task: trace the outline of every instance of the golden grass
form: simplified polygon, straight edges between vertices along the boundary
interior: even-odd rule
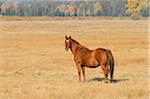
[[[75,18],[67,18],[63,20],[63,18],[53,17],[54,18],[47,17],[43,20],[39,17],[31,17],[27,18],[17,17],[1,17],[0,22],[0,89],[0,99],[147,99],[149,98],[148,77],[149,79],[148,70],[148,24],[147,19],[141,20],[136,21],[125,18],[126,19],[119,19],[115,18],[107,19],[97,17],[93,19],[91,18],[83,18],[79,19],[74,17]],[[92,49],[100,47],[111,49],[114,55],[115,59],[115,73],[114,77],[117,83],[104,84],[103,80],[99,81],[95,80],[100,73],[100,77],[103,78],[103,74],[101,70],[97,69],[86,69],[86,76],[89,82],[85,82],[79,83],[78,80],[77,71],[73,60],[73,56],[71,52],[65,52],[64,47],[64,37],[66,34],[71,36],[82,44]]]

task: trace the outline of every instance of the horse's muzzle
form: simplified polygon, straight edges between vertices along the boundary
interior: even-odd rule
[[[65,48],[66,51],[68,51],[68,48]]]

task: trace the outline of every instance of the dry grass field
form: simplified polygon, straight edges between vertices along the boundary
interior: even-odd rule
[[[76,18],[40,17],[4,17],[0,16],[0,99],[148,99],[150,91],[148,81],[150,77],[148,74],[148,19],[137,20],[133,20],[126,18],[121,19],[117,18],[110,18],[88,17]],[[94,48],[101,47],[106,48],[111,50],[114,56],[115,60],[115,70],[114,75],[115,83],[111,83],[105,84],[103,80],[104,76],[102,72],[99,68],[94,68],[92,69],[86,68],[86,77],[89,81],[78,83],[78,77],[76,67],[74,62],[72,52],[66,52],[64,48],[64,35],[71,35],[75,40],[79,41],[82,45],[86,46],[91,49],[96,49]],[[95,80],[100,76],[101,80],[99,81]]]

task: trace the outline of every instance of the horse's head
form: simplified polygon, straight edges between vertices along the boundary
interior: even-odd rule
[[[68,50],[71,46],[71,36],[67,37],[66,35],[65,38],[65,48],[67,52]]]

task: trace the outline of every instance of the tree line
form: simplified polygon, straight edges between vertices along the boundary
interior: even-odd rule
[[[137,3],[130,1],[136,1],[134,0],[109,0],[83,1],[46,1],[28,0],[24,0],[21,2],[6,1],[4,0],[5,1],[0,1],[0,14],[3,15],[8,15],[27,16],[129,16],[133,14],[136,8],[137,7],[133,7],[134,4],[135,6],[139,5],[138,3],[139,3],[138,0],[136,0]],[[147,2],[144,6],[141,6],[140,10],[137,11],[140,15],[145,16],[149,16],[149,5],[146,6]],[[142,0],[139,0],[140,1]]]

